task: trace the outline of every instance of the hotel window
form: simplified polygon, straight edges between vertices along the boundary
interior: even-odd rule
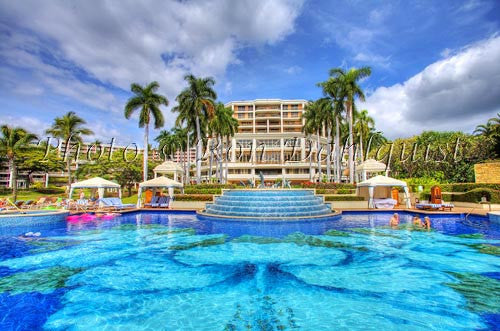
[[[291,117],[298,118],[299,116],[299,112],[291,112]]]
[[[238,114],[238,119],[243,119],[245,114],[243,113],[238,113],[237,116]]]
[[[245,111],[245,106],[237,106],[237,110],[240,111]]]
[[[291,109],[294,110],[298,110],[298,104],[293,104],[295,105],[291,105]]]
[[[288,105],[283,105],[283,110],[288,110]]]

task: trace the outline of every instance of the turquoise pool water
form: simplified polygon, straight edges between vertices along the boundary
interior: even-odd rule
[[[198,221],[193,213],[148,212],[125,215],[112,220],[77,223],[58,222],[27,227],[0,227],[0,330],[144,330],[315,330],[338,329],[423,330],[497,329],[499,325],[500,301],[500,226],[483,218],[432,217],[433,231],[413,231],[405,225],[412,215],[402,214],[401,229],[386,229],[390,213],[351,213],[326,221],[304,222],[266,222]],[[42,233],[40,239],[30,239],[20,236],[29,231]]]

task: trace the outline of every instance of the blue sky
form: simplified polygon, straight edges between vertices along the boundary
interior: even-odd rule
[[[72,110],[85,118],[97,137],[105,142],[115,137],[120,145],[141,141],[142,133],[136,121],[123,119],[123,108],[131,82],[146,83],[155,79],[160,82],[161,90],[174,106],[176,94],[184,87],[183,76],[191,71],[196,75],[216,77],[218,98],[223,102],[259,98],[283,98],[316,99],[322,94],[315,84],[326,79],[331,67],[372,66],[372,75],[362,83],[368,99],[357,107],[367,109],[383,132],[391,138],[416,134],[425,129],[472,131],[474,127],[500,111],[500,3],[496,1],[287,1],[283,0],[199,1],[71,1],[0,0],[0,123],[22,126],[41,134],[54,118]],[[168,129],[172,126],[174,119],[167,106],[164,110]]]

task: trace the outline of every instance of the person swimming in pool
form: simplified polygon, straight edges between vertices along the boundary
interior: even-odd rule
[[[420,217],[416,215],[413,218],[412,222],[413,226],[421,227],[425,227],[424,226]]]
[[[389,222],[389,225],[392,227],[398,227],[399,225],[399,217],[398,213],[394,213]]]
[[[430,230],[431,228],[431,222],[429,217],[427,216],[425,216],[424,219],[423,225],[426,229]]]

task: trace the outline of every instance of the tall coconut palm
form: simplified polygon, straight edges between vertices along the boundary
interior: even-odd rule
[[[185,180],[188,185],[190,182],[191,158],[191,151],[192,143],[196,138],[196,118],[192,116],[190,105],[184,103],[176,106],[172,108],[172,112],[178,113],[175,123],[176,127],[183,128],[182,131],[185,135],[186,155],[186,170],[185,168],[186,175]],[[201,136],[205,135],[207,126],[206,119],[205,117],[200,118]]]
[[[334,123],[333,127],[335,128],[334,151],[334,165],[335,181],[340,183],[341,177],[340,143],[341,125],[342,114],[345,110],[345,98],[342,92],[342,87],[340,83],[338,78],[331,77],[326,81],[318,84],[323,90],[323,94],[327,96],[332,102]]]
[[[233,117],[233,110],[230,108],[226,108],[221,102],[219,105],[219,135],[221,141],[219,145],[220,153],[219,177],[219,181],[222,182],[223,172],[225,177],[224,183],[227,183],[228,179],[228,170],[229,158],[226,152],[224,157],[223,148],[223,138],[226,138],[226,151],[228,151],[230,144],[230,140],[235,134],[238,130],[238,120]],[[225,169],[227,170],[223,171],[223,162],[225,161]]]
[[[188,85],[176,98],[180,107],[189,110],[190,117],[194,118],[197,142],[196,157],[196,178],[198,185],[201,181],[201,164],[203,143],[202,140],[202,126],[201,119],[205,117],[208,121],[213,117],[215,105],[214,101],[217,97],[216,93],[213,88],[215,83],[214,79],[210,77],[204,78],[198,78],[190,74],[185,76]]]
[[[159,82],[154,81],[144,87],[136,83],[131,83],[131,91],[134,95],[126,103],[124,112],[125,118],[129,119],[134,112],[139,109],[139,128],[145,128],[144,137],[143,168],[143,179],[145,182],[148,178],[148,155],[149,133],[149,126],[152,117],[154,121],[154,125],[156,129],[163,127],[164,123],[164,118],[160,107],[161,105],[168,106],[168,101],[166,97],[155,92],[159,89]]]
[[[2,135],[0,138],[0,153],[6,156],[8,161],[11,176],[10,180],[13,191],[13,196],[14,202],[17,198],[17,166],[16,162],[22,151],[27,149],[31,141],[37,139],[37,136],[21,128],[14,128],[4,125],[1,128]]]
[[[305,111],[302,115],[305,121],[302,131],[307,134],[316,134],[317,140],[317,146],[316,150],[318,181],[321,181],[322,175],[320,149],[321,151],[320,131],[323,125],[323,121],[320,104],[317,100],[315,101],[311,101],[305,106]],[[312,152],[309,157],[312,158]],[[312,172],[310,168],[310,175]],[[310,161],[311,164],[311,158]]]
[[[74,141],[78,143],[82,143],[82,136],[93,134],[93,131],[85,127],[86,121],[78,116],[77,116],[75,112],[70,112],[60,117],[56,117],[51,127],[45,132],[57,138],[61,138],[66,142],[65,149],[66,164],[68,176],[68,188],[72,185],[71,167],[71,158],[70,156],[71,142]]]
[[[160,155],[165,159],[169,156],[173,160],[175,152],[179,149],[178,137],[174,134],[173,130],[169,131],[163,129],[155,139],[159,144]]]
[[[347,113],[347,119],[349,126],[348,154],[349,156],[348,162],[349,166],[349,174],[350,182],[354,183],[354,154],[353,123],[353,110],[355,99],[365,100],[365,95],[358,83],[362,78],[368,77],[371,73],[371,67],[363,67],[361,68],[352,68],[347,71],[341,68],[334,68],[330,70],[330,76],[335,79],[338,79],[339,87],[341,91],[340,96],[345,97],[345,101]]]
[[[358,138],[359,145],[360,149],[360,157],[361,161],[364,161],[363,148],[363,142],[368,140],[368,137],[374,128],[375,124],[374,118],[370,117],[367,110],[362,110],[361,112],[357,112],[354,117],[354,129]]]

